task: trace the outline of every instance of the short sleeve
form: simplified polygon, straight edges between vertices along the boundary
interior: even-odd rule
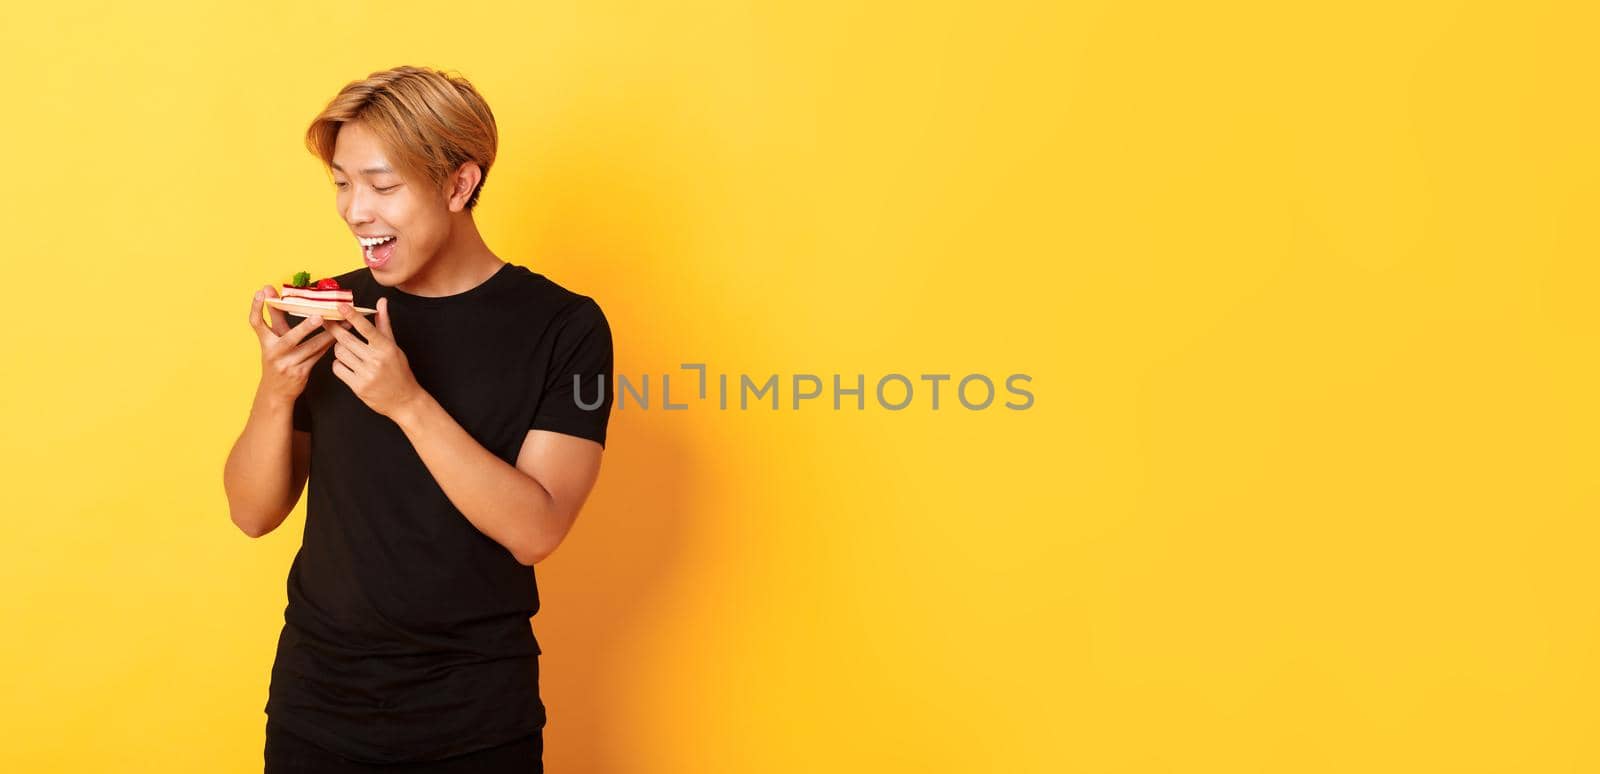
[[[604,313],[593,299],[585,298],[557,323],[558,328],[545,372],[544,388],[529,429],[547,430],[594,440],[604,448],[609,415],[614,399],[611,383],[613,356],[611,331]]]
[[[295,398],[292,415],[292,425],[294,430],[306,432],[311,432],[311,421],[308,394],[309,390],[304,390]]]

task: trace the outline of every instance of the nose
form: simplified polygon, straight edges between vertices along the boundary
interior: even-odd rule
[[[373,221],[371,209],[366,197],[358,189],[349,193],[345,198],[343,217],[351,227],[357,227]]]

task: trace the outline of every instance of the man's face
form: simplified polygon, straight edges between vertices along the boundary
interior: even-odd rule
[[[343,124],[336,138],[332,169],[338,213],[358,237],[395,237],[387,243],[368,250],[358,243],[357,248],[376,279],[385,286],[397,286],[420,271],[447,241],[450,228],[449,211],[442,187],[438,190],[426,180],[402,177],[397,167],[390,163],[385,148],[376,136],[361,122]]]

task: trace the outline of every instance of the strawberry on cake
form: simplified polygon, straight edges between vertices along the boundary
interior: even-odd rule
[[[342,303],[354,304],[353,291],[340,287],[336,279],[323,277],[312,284],[308,271],[295,274],[290,283],[283,285],[272,305],[285,311],[303,316],[313,313],[328,319],[339,319],[337,304]],[[375,311],[357,307],[357,311],[369,313]]]
[[[322,278],[311,284],[308,272],[299,272],[292,278],[292,282],[283,286],[279,295],[280,299],[293,300],[298,304],[336,311],[336,305],[341,302],[354,304],[353,291],[341,289],[336,279]]]

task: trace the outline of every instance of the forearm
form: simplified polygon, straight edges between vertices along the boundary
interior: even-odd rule
[[[531,566],[556,547],[564,536],[566,519],[549,492],[538,481],[490,452],[457,423],[432,396],[422,391],[404,410],[395,412],[396,421],[450,501],[480,531],[506,548],[520,563]]]
[[[269,400],[257,392],[246,426],[231,450],[225,465],[224,484],[232,521],[246,534],[257,537],[275,528],[293,508],[299,493],[292,491],[292,419],[293,403]]]

